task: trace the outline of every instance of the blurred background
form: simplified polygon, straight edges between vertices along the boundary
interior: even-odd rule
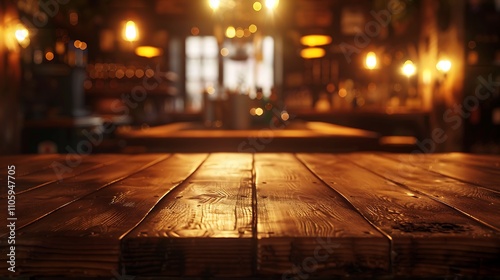
[[[180,122],[200,123],[208,130],[217,130],[261,127],[267,123],[273,108],[279,108],[278,118],[285,122],[292,115],[296,120],[325,122],[378,132],[382,136],[403,136],[390,139],[420,143],[422,152],[449,152],[500,153],[500,0],[156,0],[18,0],[0,1],[0,127],[0,154],[72,152],[83,139],[93,142],[92,152],[126,152],[127,145],[118,132],[135,131]],[[250,126],[230,126],[230,120],[243,117]]]

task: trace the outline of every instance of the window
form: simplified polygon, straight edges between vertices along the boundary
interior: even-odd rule
[[[186,79],[187,107],[189,111],[200,111],[202,107],[202,94],[205,88],[211,86],[216,86],[218,79],[218,58],[219,50],[215,36],[191,36],[186,39]]]

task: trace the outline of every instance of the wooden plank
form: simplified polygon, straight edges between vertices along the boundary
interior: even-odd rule
[[[77,157],[78,161],[71,162],[67,162],[65,157],[54,158],[49,160],[50,163],[49,168],[42,168],[37,171],[32,172],[23,176],[19,176],[16,172],[15,180],[16,184],[16,194],[18,195],[25,192],[48,185],[52,183],[60,182],[62,183],[69,178],[72,177],[101,168],[106,165],[126,158],[126,155],[94,155],[88,156]],[[19,164],[16,166],[23,170],[24,164]],[[2,194],[0,197],[5,198],[7,194]],[[36,159],[34,162],[40,163],[40,159]]]
[[[189,179],[161,201],[142,223],[123,239],[123,264],[127,272],[132,275],[181,276],[204,276],[239,277],[250,276],[252,272],[253,241],[252,234],[252,154],[212,154],[205,162]]]
[[[79,199],[39,221],[28,226],[18,231],[19,238],[16,247],[17,258],[21,264],[19,268],[20,272],[26,275],[35,275],[39,273],[45,276],[68,276],[72,275],[110,277],[119,269],[120,247],[120,238],[136,227],[159,201],[174,188],[183,182],[206,158],[206,154],[192,154],[188,155],[175,155],[163,161],[158,161],[144,169],[128,177],[102,188],[95,192]],[[125,164],[135,165],[132,156]]]
[[[498,156],[490,155],[458,153],[440,153],[436,154],[429,154],[426,158],[447,162],[451,162],[462,165],[469,165],[474,167],[483,168],[488,171],[492,171],[496,173],[496,174],[500,173],[500,157]]]
[[[136,155],[127,157],[127,160],[123,160],[110,165],[105,166],[92,172],[85,173],[80,176],[69,178],[61,182],[57,181],[31,191],[20,194],[16,196],[16,215],[17,219],[16,224],[17,228],[19,229],[42,218],[74,201],[114,182],[127,177],[139,170],[166,158],[166,155],[147,154],[149,155]],[[7,205],[7,198],[0,198],[0,205]],[[0,213],[0,220],[7,215],[5,210]],[[0,238],[7,233],[1,232]]]
[[[288,279],[293,276],[302,277],[344,275],[363,276],[389,272],[390,266],[390,251],[389,240],[368,223],[344,198],[326,186],[290,154],[255,154],[255,161],[257,204],[258,213],[257,217],[258,259],[259,274],[281,274]]]
[[[432,157],[427,157],[422,155],[384,154],[384,156],[391,158],[399,162],[416,166],[445,176],[465,182],[475,184],[495,191],[500,192],[500,176],[493,171],[489,171],[486,169],[463,164],[462,165],[445,161],[436,161],[432,160]]]
[[[16,179],[34,172],[37,172],[44,169],[49,169],[51,162],[57,160],[64,161],[66,156],[57,154],[48,154],[44,155],[28,155],[6,156],[0,156],[0,165],[3,168],[10,165],[16,165]],[[0,177],[0,182],[4,182],[6,178]]]
[[[423,194],[428,196],[435,200],[450,206],[468,216],[495,230],[500,231],[500,220],[498,216],[500,212],[500,193],[490,191],[484,188],[462,182],[451,178],[445,177],[433,172],[429,172],[421,168],[374,154],[357,154],[355,158],[355,164],[364,167],[380,176],[398,184],[403,185],[409,189],[410,193]],[[348,156],[347,160],[352,159]]]
[[[396,275],[424,275],[429,276],[447,275],[454,273],[469,275],[493,275],[500,271],[497,265],[500,261],[500,240],[498,232],[487,227],[441,203],[436,201],[425,195],[417,195],[407,189],[354,164],[360,155],[353,155],[302,154],[297,156],[316,174],[332,188],[347,197],[354,207],[385,232],[390,234],[393,240],[394,265]],[[393,172],[398,172],[396,163]],[[371,169],[373,166],[369,165],[364,168]]]

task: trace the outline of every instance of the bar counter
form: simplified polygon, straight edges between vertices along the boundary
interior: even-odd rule
[[[500,278],[500,157],[457,153],[420,155],[361,152],[341,154],[319,153],[211,153],[64,155],[25,155],[0,157],[4,172],[0,178],[3,188],[0,199],[3,208],[0,218],[11,227],[1,233],[0,277],[18,277],[26,279],[66,279],[72,277],[107,279],[293,279],[371,278],[380,279],[434,278],[439,279]],[[7,185],[14,185],[15,195],[7,192]],[[12,250],[15,254],[15,264],[10,262]],[[16,245],[7,242],[12,235]],[[7,270],[14,264],[15,272]]]

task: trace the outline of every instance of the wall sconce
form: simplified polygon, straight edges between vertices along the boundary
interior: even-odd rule
[[[451,70],[452,65],[451,61],[444,59],[437,62],[436,67],[437,70],[445,75]]]
[[[5,36],[5,43],[7,47],[10,51],[13,51],[18,49],[18,45],[24,48],[28,47],[30,43],[29,33],[28,29],[22,24],[20,23],[16,23],[14,24],[8,24],[6,29]]]
[[[331,44],[332,40],[331,36],[325,35],[316,34],[312,34],[310,35],[306,35],[301,37],[300,42],[301,44],[309,47],[313,47],[326,45]]]
[[[151,46],[140,46],[135,49],[135,54],[138,56],[149,58],[157,57],[162,55],[163,54],[163,50],[160,48],[155,47]]]
[[[365,63],[365,67],[368,69],[372,70],[376,68],[378,63],[377,62],[377,57],[375,53],[373,52],[369,52],[366,56]]]
[[[139,36],[138,33],[138,29],[134,21],[127,21],[123,32],[123,38],[127,41],[132,42],[137,41]]]
[[[402,73],[409,78],[415,74],[416,72],[416,68],[412,61],[411,60],[407,60],[402,67]]]
[[[326,51],[322,48],[313,48],[312,47],[308,48],[302,49],[300,53],[301,57],[307,59],[320,58],[324,56],[325,56]]]

